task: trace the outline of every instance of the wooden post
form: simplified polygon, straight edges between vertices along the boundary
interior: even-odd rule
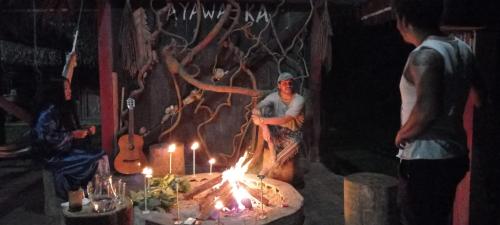
[[[313,162],[319,161],[319,147],[321,128],[321,86],[322,64],[322,59],[320,54],[311,53],[311,68],[309,87],[311,91],[311,98],[308,100],[312,101],[312,115],[314,115],[312,119],[312,134],[310,135],[311,139],[310,154],[310,161]],[[311,46],[316,46],[315,42],[317,42],[320,37],[321,27],[321,22],[318,11],[317,7],[312,18],[311,39]],[[315,52],[320,49],[315,49],[311,48],[311,52]]]
[[[120,101],[118,95],[119,91],[118,90],[118,75],[116,72],[112,72],[112,78],[111,76],[112,82],[112,100],[113,104],[112,108],[113,114],[113,137],[112,139],[113,149],[118,149],[118,135],[119,127],[120,109],[121,111],[120,105]]]
[[[398,221],[399,216],[396,204],[397,184],[397,180],[393,177],[381,174],[364,172],[366,173],[357,173],[344,177],[344,209],[345,225],[364,225],[368,224],[373,225],[394,225],[399,224]]]
[[[103,150],[107,153],[108,156],[112,156],[113,150],[114,125],[117,115],[114,114],[113,106],[115,105],[113,101],[113,88],[109,88],[113,86],[112,69],[113,60],[112,43],[111,14],[111,8],[109,0],[98,1],[98,17],[97,21],[98,37],[99,77],[100,89],[101,122],[101,141]]]
[[[470,169],[465,175],[461,182],[457,186],[454,205],[453,212],[453,225],[469,225],[470,196]],[[467,136],[467,144],[469,151],[469,161],[472,155],[473,119],[473,112],[474,104],[472,100],[470,94],[465,107],[463,118],[463,123]]]

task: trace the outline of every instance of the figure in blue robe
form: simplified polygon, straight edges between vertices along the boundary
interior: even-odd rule
[[[68,80],[59,78],[48,82],[38,96],[38,112],[32,126],[32,143],[33,153],[36,158],[40,160],[45,168],[53,172],[56,191],[58,197],[67,200],[68,191],[74,191],[86,186],[89,181],[93,178],[98,166],[98,161],[103,157],[104,153],[101,149],[95,150],[91,149],[88,140],[89,136],[95,134],[95,126],[88,128],[82,128],[79,123],[75,108],[75,104],[71,101],[71,88]]]
[[[61,122],[61,112],[54,105],[50,105],[40,113],[33,128],[33,135],[35,140],[34,149],[43,161],[45,168],[51,170],[54,175],[56,191],[59,198],[66,199],[68,190],[76,190],[80,187],[85,187],[89,181],[93,178],[97,168],[97,162],[105,153],[101,150],[85,149],[74,143],[75,139],[72,135],[72,131],[64,127]]]

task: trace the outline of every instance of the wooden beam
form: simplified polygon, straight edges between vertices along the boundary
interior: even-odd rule
[[[7,100],[2,96],[0,94],[0,108],[4,109],[7,113],[11,114],[25,122],[29,123],[27,124],[31,123],[32,118],[30,114],[23,109],[19,107],[15,104]]]
[[[114,143],[114,121],[117,119],[112,106],[117,105],[113,103],[113,89],[112,87],[113,83],[112,68],[113,62],[112,39],[111,8],[108,0],[98,1],[98,16],[97,20],[98,44],[99,75],[100,91],[101,125],[101,142],[102,148],[108,156],[112,156]]]

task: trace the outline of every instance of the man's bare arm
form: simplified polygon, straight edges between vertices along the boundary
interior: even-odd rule
[[[261,117],[261,123],[265,125],[280,125],[285,124],[293,120],[295,118],[289,115],[285,115],[281,117],[273,117],[267,118]]]
[[[444,61],[441,55],[436,51],[432,49],[424,49],[417,51],[411,55],[408,71],[405,76],[409,81],[415,85],[416,89],[417,99],[415,105],[410,114],[408,119],[398,132],[395,142],[396,146],[400,146],[419,135],[436,117],[440,107],[439,103],[441,99],[440,95],[441,84],[444,71]]]
[[[62,76],[64,77],[71,83],[74,71],[74,69],[77,65],[77,56],[76,52],[69,52],[67,56],[66,63],[63,69]]]

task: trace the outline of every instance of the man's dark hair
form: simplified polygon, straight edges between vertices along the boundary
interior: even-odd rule
[[[57,78],[52,78],[42,84],[36,96],[35,95],[36,105],[35,118],[37,118],[40,112],[46,109],[48,106],[53,105],[55,106],[59,113],[61,125],[70,130],[80,128],[80,122],[76,113],[76,103],[72,100],[66,100],[65,95],[64,84],[69,81],[63,77]],[[36,120],[32,122],[36,123]]]
[[[40,110],[47,106],[52,104],[59,107],[62,107],[65,101],[64,92],[64,84],[67,80],[63,78],[51,78],[48,80],[43,82],[35,97],[37,104],[37,110]]]
[[[430,29],[439,29],[440,24],[443,10],[443,0],[392,0],[392,9],[395,14],[398,18],[405,18],[407,22],[414,26],[419,28]]]

